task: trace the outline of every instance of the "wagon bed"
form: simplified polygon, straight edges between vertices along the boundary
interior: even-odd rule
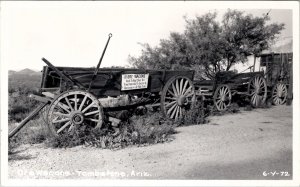
[[[97,74],[92,87],[90,91],[97,97],[112,96],[116,96],[128,94],[134,94],[149,93],[156,94],[160,92],[165,84],[171,78],[175,76],[183,76],[193,80],[194,75],[194,71],[190,70],[181,71],[161,70],[153,70],[131,69],[105,68],[101,68]],[[64,72],[64,74],[83,85],[86,88],[88,88],[94,72],[94,68],[66,67],[55,67],[60,71]],[[55,71],[48,66],[44,66],[41,87],[41,91],[56,91],[60,89],[63,85],[64,81]],[[130,85],[125,88],[124,87],[126,77],[130,82],[128,76],[133,75],[130,83],[134,85],[133,81],[139,79],[141,76],[140,82],[144,83],[139,89],[137,84],[130,87]]]

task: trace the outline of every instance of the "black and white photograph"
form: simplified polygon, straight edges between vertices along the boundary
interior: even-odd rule
[[[1,95],[1,186],[43,185],[60,186],[121,186],[125,185],[136,186],[192,186],[224,186],[228,185],[253,186],[299,186],[299,135],[299,1],[293,1],[94,1],[1,1],[0,5]]]

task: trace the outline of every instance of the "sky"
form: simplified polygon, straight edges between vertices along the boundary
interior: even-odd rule
[[[218,20],[222,20],[222,15],[228,8],[241,10],[256,16],[261,16],[270,11],[271,22],[285,23],[285,29],[282,33],[281,38],[287,38],[291,39],[293,34],[293,24],[291,6],[286,6],[273,1],[269,4],[262,6],[259,1],[254,3],[248,2],[241,3],[215,2],[180,1],[174,2],[169,1],[159,2],[132,2],[128,1],[122,2],[108,2],[82,1],[84,2],[73,1],[59,2],[31,1],[27,2],[19,1],[12,2],[7,1],[1,2],[1,64],[6,66],[10,70],[20,70],[26,68],[37,70],[41,70],[44,63],[41,59],[43,56],[56,66],[92,67],[97,65],[102,52],[108,37],[109,32],[113,34],[102,62],[101,67],[118,66],[124,66],[128,65],[128,55],[138,56],[142,48],[139,43],[148,43],[153,46],[158,44],[161,39],[167,39],[171,31],[183,32],[185,24],[183,17],[193,18],[197,15],[201,15],[209,12],[218,11]],[[268,9],[260,9],[260,8],[268,7]]]

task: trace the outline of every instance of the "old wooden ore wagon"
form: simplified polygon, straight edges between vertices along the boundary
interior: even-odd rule
[[[41,87],[41,96],[32,95],[32,98],[39,100],[43,103],[25,119],[21,122],[19,126],[10,132],[9,137],[13,136],[34,116],[47,105],[49,106],[47,110],[47,122],[52,135],[57,136],[71,132],[83,128],[101,128],[104,120],[108,119],[114,127],[121,121],[114,116],[109,116],[109,111],[118,111],[133,108],[147,104],[160,107],[163,115],[169,119],[176,120],[182,118],[185,112],[193,107],[195,96],[195,89],[192,81],[194,76],[194,71],[175,71],[155,70],[104,68],[99,69],[102,59],[110,39],[110,34],[97,67],[95,68],[56,67],[44,58],[42,60],[48,65],[43,67],[43,73]],[[117,102],[123,97],[123,102]]]
[[[195,81],[195,84],[197,95],[202,95],[208,99],[212,99],[215,106],[218,111],[226,111],[231,104],[232,96],[236,94],[241,95],[249,98],[250,102],[253,107],[257,107],[266,101],[267,95],[267,86],[266,81],[264,77],[264,73],[262,71],[258,72],[252,72],[236,73],[232,71],[225,71],[216,73],[215,78],[211,80],[203,80]]]
[[[265,75],[269,92],[269,96],[271,100],[274,105],[280,105],[285,104],[287,100],[291,100],[292,98],[292,65],[293,53],[266,53],[268,54],[263,54],[259,55],[260,59],[260,67],[258,68],[265,68]]]

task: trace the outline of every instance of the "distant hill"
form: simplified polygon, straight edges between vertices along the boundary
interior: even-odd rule
[[[10,70],[8,71],[8,75],[11,75],[16,73],[18,71]]]
[[[41,73],[42,72],[35,71],[31,69],[26,68],[26,69],[21,70],[14,73],[14,74],[18,74],[31,75],[29,76],[36,75],[40,75]]]
[[[21,91],[27,92],[27,91],[32,89],[36,89],[40,87],[42,74],[41,72],[38,72],[27,68],[20,71],[17,71],[9,70],[8,75],[8,80],[9,92],[12,93],[17,91]]]

